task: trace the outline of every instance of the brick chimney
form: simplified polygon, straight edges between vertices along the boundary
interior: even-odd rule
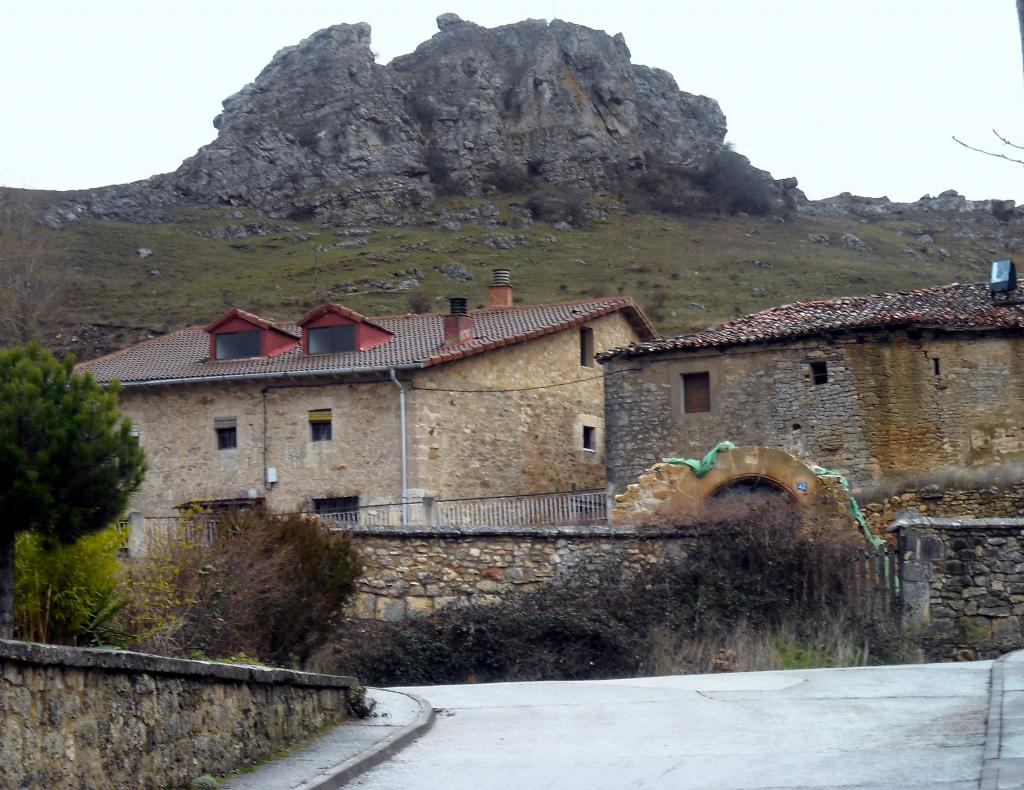
[[[472,341],[474,337],[474,321],[467,313],[467,298],[454,297],[450,300],[450,314],[444,317],[444,346],[457,346]]]
[[[491,308],[500,307],[510,307],[513,303],[513,288],[510,281],[510,271],[507,269],[494,269],[492,282],[489,287],[490,297],[489,305]]]

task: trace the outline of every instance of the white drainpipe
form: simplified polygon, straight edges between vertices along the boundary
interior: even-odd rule
[[[407,461],[407,440],[406,417],[405,388],[396,376],[395,370],[392,366],[389,370],[391,380],[395,383],[399,390],[400,427],[401,447],[401,486],[402,526],[408,526],[408,494]]]

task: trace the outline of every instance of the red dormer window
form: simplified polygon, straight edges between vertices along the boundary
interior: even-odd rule
[[[308,336],[307,353],[312,354],[335,353],[352,351],[356,349],[356,333],[357,328],[355,324],[339,324],[331,326],[313,327],[308,328]]]
[[[303,332],[303,347],[308,355],[343,353],[357,351],[365,351],[390,341],[393,337],[392,333],[367,319],[362,315],[340,305],[327,304],[311,312],[298,323]]]
[[[225,332],[215,334],[215,349],[214,358],[219,360],[261,356],[261,339],[262,331],[257,329],[238,332]]]
[[[299,346],[299,339],[293,332],[278,326],[258,316],[237,309],[233,309],[205,328],[210,338],[210,360],[228,360],[267,356],[274,356]]]

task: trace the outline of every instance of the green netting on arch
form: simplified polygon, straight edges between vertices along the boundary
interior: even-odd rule
[[[734,449],[736,445],[730,441],[726,440],[718,443],[700,460],[674,457],[664,459],[663,463],[674,465],[684,465],[690,467],[698,478],[702,477],[714,467],[718,455],[721,451],[726,450]]]
[[[847,506],[850,513],[860,527],[865,539],[872,548],[879,549],[885,545],[885,541],[871,532],[856,499],[851,493],[848,479],[839,472],[813,465],[808,468],[818,477],[828,477],[837,479],[848,499]],[[735,449],[736,445],[729,440],[719,441],[702,459],[688,459],[673,457],[664,459],[663,463],[673,465],[690,467],[698,478],[703,477],[714,467],[719,453],[725,450]],[[893,584],[895,589],[899,590],[899,579],[895,577],[890,557],[883,556],[881,572],[887,583]]]
[[[864,516],[855,497],[851,495],[848,479],[840,473],[816,465],[809,467],[814,474],[819,477],[830,477],[838,480],[843,491],[847,494],[849,511],[860,527],[866,540],[874,547],[880,547],[885,541],[872,533],[868,527]],[[674,465],[684,465],[690,467],[698,478],[705,476],[715,465],[718,455],[721,451],[734,449],[736,446],[732,441],[724,440],[718,443],[701,459],[688,459],[673,457],[664,459],[663,463]]]
[[[855,497],[851,494],[848,479],[840,473],[817,466],[810,466],[811,470],[819,477],[831,477],[838,480],[843,491],[847,494],[849,511],[860,526],[866,539],[873,547],[877,548],[883,545],[885,541],[871,532],[864,516]]]

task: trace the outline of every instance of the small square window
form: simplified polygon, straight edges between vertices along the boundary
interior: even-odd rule
[[[596,428],[592,426],[588,426],[584,425],[582,428],[582,450],[594,452],[596,451]]]
[[[829,378],[827,362],[823,361],[809,362],[813,384],[816,386],[828,383]]]
[[[591,367],[594,365],[594,337],[592,328],[585,327],[580,329],[580,366]]]
[[[231,427],[220,427],[216,428],[217,442],[218,450],[236,449],[237,445],[237,428],[233,426]]]
[[[698,373],[682,374],[682,381],[684,413],[706,413],[711,411],[710,396],[710,378],[708,372],[696,372]]]
[[[321,409],[309,411],[309,420],[311,432],[311,441],[316,442],[324,442],[332,440],[332,417],[330,409]]]

